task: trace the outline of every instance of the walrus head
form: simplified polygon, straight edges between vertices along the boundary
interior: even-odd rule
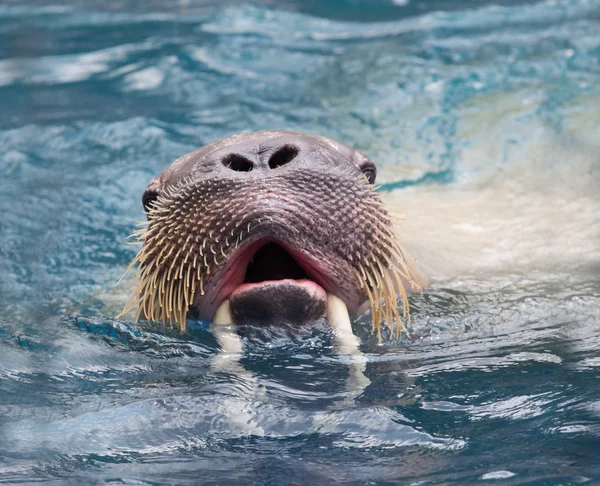
[[[327,315],[328,296],[334,296],[345,304],[350,316],[354,316],[364,303],[370,302],[374,330],[378,331],[383,320],[400,331],[402,324],[396,294],[400,293],[403,316],[408,314],[405,286],[420,287],[418,274],[396,236],[391,219],[374,187],[376,167],[363,153],[328,138],[288,131],[265,131],[236,135],[210,144],[178,159],[150,183],[142,198],[148,219],[143,228],[134,233],[143,245],[131,265],[139,263],[134,291],[124,313],[138,306],[137,319],[144,318],[184,329],[187,316],[209,321],[223,311],[237,324],[248,322],[284,322],[294,325],[319,319]]]

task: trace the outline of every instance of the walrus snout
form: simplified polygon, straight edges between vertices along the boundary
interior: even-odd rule
[[[235,320],[236,316],[263,315],[267,320],[281,316],[300,322],[318,317],[330,295],[344,307],[343,313],[353,315],[362,303],[369,300],[375,327],[385,318],[390,325],[394,319],[400,325],[396,292],[401,294],[405,313],[407,308],[404,284],[419,287],[417,271],[407,261],[388,214],[373,186],[376,173],[375,166],[364,154],[338,142],[322,137],[294,132],[269,131],[236,135],[213,143],[180,158],[151,182],[142,200],[148,214],[147,228],[138,232],[143,245],[137,256],[139,282],[130,304],[139,306],[138,316],[184,326],[187,315],[207,320]],[[298,312],[283,312],[275,306],[297,307]]]

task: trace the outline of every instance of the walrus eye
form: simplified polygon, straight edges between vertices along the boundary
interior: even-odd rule
[[[370,184],[374,184],[374,183],[376,179],[376,167],[374,163],[370,161],[366,160],[361,166],[360,169],[365,176],[367,177],[368,181]]]
[[[156,191],[150,190],[146,190],[143,195],[142,198],[142,203],[144,208],[146,212],[149,212],[152,208],[154,204],[154,203],[158,197],[158,193]]]

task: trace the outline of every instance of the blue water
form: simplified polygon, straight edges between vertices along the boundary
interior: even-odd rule
[[[600,271],[563,276],[549,272],[486,279],[480,275],[440,284],[412,298],[414,327],[410,339],[380,344],[369,334],[368,317],[353,325],[362,339],[369,385],[357,395],[347,386],[348,360],[333,353],[330,336],[322,329],[296,339],[273,336],[248,339],[241,363],[248,374],[216,369],[210,365],[219,348],[201,322],[185,335],[163,333],[114,318],[120,301],[111,289],[136,251],[123,242],[141,216],[140,198],[149,180],[179,156],[212,140],[241,131],[277,128],[316,132],[359,147],[379,163],[383,192],[412,186],[465,184],[482,172],[499,173],[508,165],[519,167],[524,147],[552,138],[573,149],[591,151],[591,168],[598,167],[600,120],[600,5],[597,0],[518,2],[390,0],[280,1],[86,1],[3,0],[0,13],[0,483],[137,484],[600,484]],[[461,120],[469,114],[494,111],[495,125],[473,123],[468,131]],[[493,147],[479,158],[465,155],[475,147]]]

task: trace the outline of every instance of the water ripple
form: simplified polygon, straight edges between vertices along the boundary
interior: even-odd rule
[[[438,2],[375,0],[367,7],[351,0],[327,2],[261,1],[241,5],[234,1],[60,2],[6,0],[0,11],[0,282],[0,482],[191,484],[268,484],[515,483],[566,484],[599,481],[600,401],[599,393],[600,301],[597,261],[596,181],[598,170],[600,7],[597,0]],[[448,188],[447,199],[426,202],[432,214],[462,191],[482,191],[493,182],[512,192],[514,181],[532,180],[531,193],[552,195],[552,207],[569,209],[574,217],[562,223],[566,254],[582,264],[563,266],[542,245],[513,241],[487,250],[489,258],[511,262],[498,275],[466,274],[434,283],[425,293],[412,296],[411,334],[381,343],[371,334],[368,314],[354,323],[365,358],[363,386],[352,385],[351,359],[334,355],[329,331],[323,329],[290,338],[264,329],[247,330],[238,369],[217,368],[219,349],[205,322],[193,323],[185,335],[113,319],[123,306],[124,288],[112,288],[136,250],[122,243],[142,214],[140,197],[150,179],[181,154],[233,132],[276,127],[319,133],[353,144],[378,162],[383,193]],[[518,254],[547,261],[537,271],[519,270]],[[535,221],[513,215],[517,231],[536,233]],[[468,222],[453,228],[478,238],[483,228]],[[514,191],[523,209],[534,199]]]

